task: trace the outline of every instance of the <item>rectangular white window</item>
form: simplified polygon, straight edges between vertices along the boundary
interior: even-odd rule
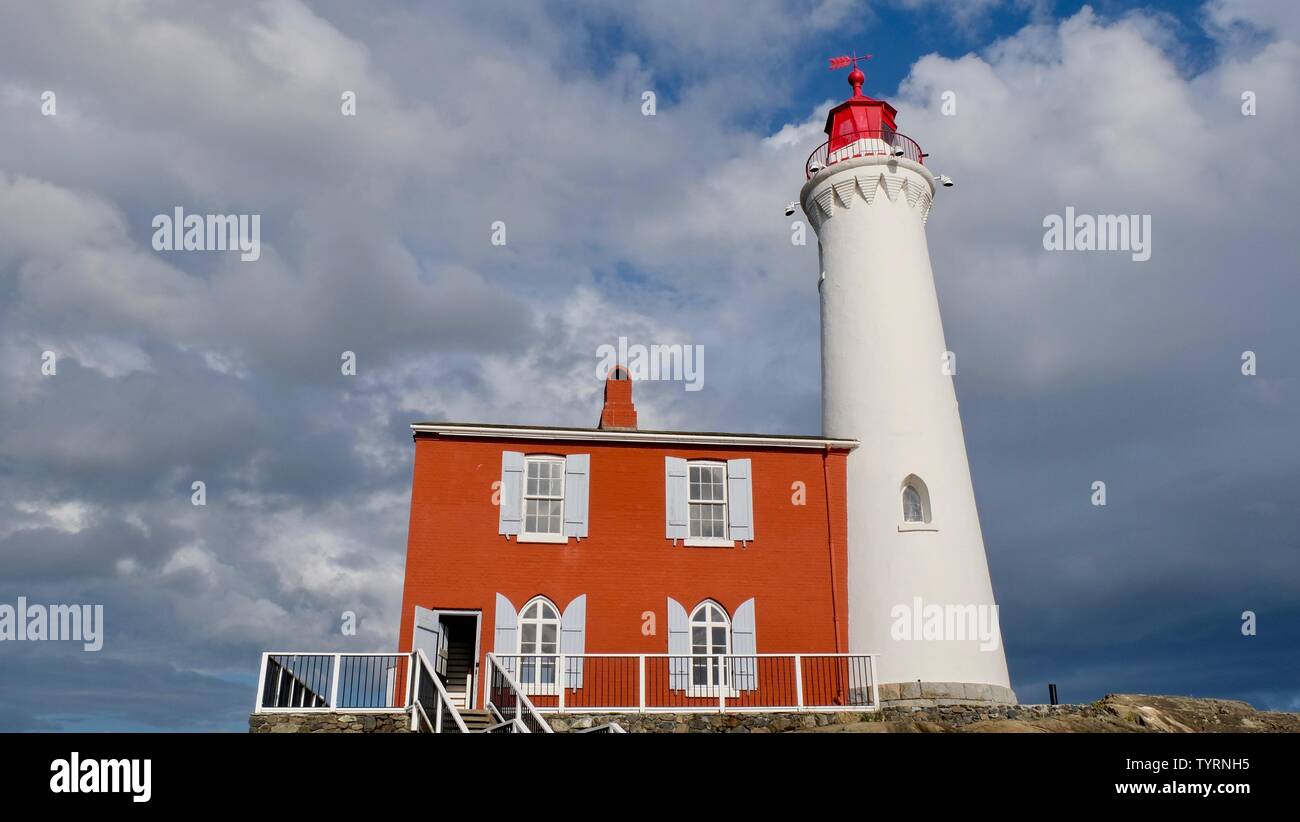
[[[706,463],[690,463],[689,468],[689,536],[693,539],[710,539],[725,540],[727,536],[726,490],[727,486],[726,466],[722,464]]]
[[[524,513],[523,536],[563,537],[563,522],[565,462],[563,458],[531,457],[525,460]]]

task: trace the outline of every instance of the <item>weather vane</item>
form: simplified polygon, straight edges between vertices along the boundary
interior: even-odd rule
[[[858,67],[858,63],[872,58],[871,53],[859,57],[855,52],[849,56],[840,56],[829,58],[829,70],[837,70],[852,66],[852,70],[848,77],[848,81],[853,88],[855,97],[862,97],[861,88],[865,80],[865,75]]]

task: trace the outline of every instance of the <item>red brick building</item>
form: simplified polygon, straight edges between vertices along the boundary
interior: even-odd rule
[[[795,676],[791,661],[766,654],[833,654],[847,651],[846,459],[856,442],[815,437],[654,431],[637,428],[631,381],[618,372],[608,382],[599,427],[583,428],[432,423],[412,424],[416,450],[399,648],[421,648],[436,663],[454,701],[476,708],[484,703],[482,681],[491,651],[540,708],[555,707],[563,694],[569,707],[635,706],[638,702],[688,706],[726,694],[734,704],[794,701]],[[804,668],[798,688],[815,689],[816,673]],[[823,700],[844,704],[843,692]],[[843,691],[843,671],[832,677]]]

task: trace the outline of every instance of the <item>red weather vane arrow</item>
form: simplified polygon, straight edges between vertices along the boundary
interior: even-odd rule
[[[829,58],[828,70],[836,70],[845,68],[851,65],[856,69],[859,61],[863,61],[871,59],[873,55],[869,54],[858,56],[855,54],[851,56],[841,56]]]
[[[854,91],[855,97],[861,96],[861,87],[865,81],[865,75],[858,67],[858,63],[872,58],[871,53],[859,57],[855,51],[852,55],[833,57],[829,58],[828,69],[833,71],[846,68],[852,65],[853,69],[850,73],[848,80]]]

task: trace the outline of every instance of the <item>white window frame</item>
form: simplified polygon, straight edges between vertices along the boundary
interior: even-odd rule
[[[899,488],[899,502],[900,520],[897,528],[897,532],[935,532],[939,530],[933,519],[929,488],[925,481],[915,474],[909,474],[903,481]],[[906,521],[905,498],[906,492],[909,487],[913,488],[920,500],[922,519],[919,521]]]
[[[565,506],[566,460],[564,456],[546,455],[526,455],[524,459],[524,469],[521,484],[521,510],[520,530],[515,541],[522,543],[537,543],[566,544],[569,538],[564,534],[565,527],[564,512]],[[558,464],[560,468],[560,489],[558,499],[560,506],[560,531],[556,533],[536,533],[527,530],[528,512],[528,502],[530,498],[537,499],[556,500],[556,496],[528,495],[528,477],[529,467],[534,464]]]
[[[735,543],[730,537],[728,486],[729,480],[727,462],[715,460],[689,460],[687,464],[687,535],[683,545],[690,547],[734,547]],[[725,536],[721,538],[713,537],[698,537],[690,535],[691,522],[690,505],[697,504],[718,505],[720,502],[722,509],[722,522]],[[691,469],[695,467],[721,468],[722,474],[722,500],[696,500],[691,495]]]
[[[518,657],[514,673],[525,695],[554,695],[559,693],[561,675],[558,659],[562,638],[562,612],[549,598],[539,595],[529,600],[518,613],[516,653]],[[537,654],[543,657],[551,656],[555,657],[549,664],[553,673],[553,680],[549,682],[541,681],[541,675],[546,663],[541,658],[534,658],[531,663],[532,667],[532,677],[526,679],[525,675],[529,662],[524,657],[524,628],[527,624],[536,626],[536,640]],[[542,627],[553,622],[542,617],[532,619],[527,617],[528,612],[540,604],[549,607],[556,615],[554,621],[556,654],[542,654]]]
[[[698,604],[688,615],[687,624],[691,652],[687,675],[687,696],[701,698],[706,697],[717,698],[724,692],[729,699],[740,696],[730,679],[731,674],[729,657],[733,649],[732,622],[731,615],[715,600],[707,599]],[[701,610],[708,607],[715,608],[722,618],[722,624],[725,629],[725,652],[720,660],[717,654],[707,653],[702,655],[696,653],[693,632],[696,626],[695,617]],[[694,678],[696,659],[705,659],[710,682],[706,684],[696,684]],[[711,620],[705,623],[706,639],[705,646],[711,649],[713,645],[712,638],[712,629],[719,624]]]

